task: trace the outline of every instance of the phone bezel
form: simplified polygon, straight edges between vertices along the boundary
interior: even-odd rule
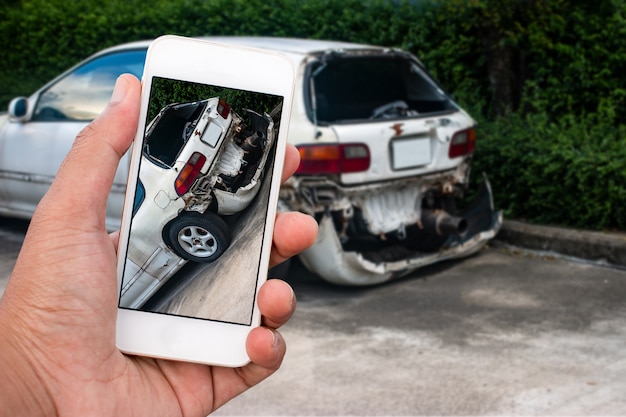
[[[137,134],[131,148],[130,172],[120,231],[118,254],[126,254],[133,201],[139,172],[139,165],[152,79],[158,77],[282,96],[283,102],[280,125],[276,142],[275,159],[271,180],[268,211],[262,244],[259,276],[256,284],[255,295],[266,280],[272,241],[273,227],[276,211],[294,88],[294,68],[288,58],[279,53],[241,46],[168,35],[157,39],[149,46],[142,81],[141,108]],[[246,338],[251,329],[260,325],[261,319],[255,296],[251,324],[245,325],[118,308],[116,332],[117,347],[122,351],[131,354],[225,366],[242,366],[250,361],[245,348]],[[118,292],[121,285],[125,256],[120,256],[118,260]]]

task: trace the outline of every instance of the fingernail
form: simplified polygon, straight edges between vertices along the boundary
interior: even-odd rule
[[[276,332],[270,329],[265,329],[272,334],[272,348],[277,348],[279,343],[279,340],[277,335]]]
[[[123,100],[127,93],[127,83],[121,76],[117,78],[113,92],[109,102],[109,105],[113,104],[117,104]]]
[[[291,289],[292,297],[291,295],[290,306],[293,309],[295,306],[297,302],[297,300],[295,292],[292,287]]]

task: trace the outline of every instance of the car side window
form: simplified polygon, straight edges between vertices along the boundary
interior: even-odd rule
[[[112,93],[115,82],[118,76],[124,73],[131,73],[139,78],[142,76],[146,50],[135,50],[113,53],[99,57],[77,68],[54,84],[41,94],[35,109],[32,120],[39,121],[91,121],[104,110]]]

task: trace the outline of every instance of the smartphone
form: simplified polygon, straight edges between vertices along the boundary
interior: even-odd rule
[[[130,354],[234,367],[250,362],[244,345],[250,329],[260,325],[261,318],[256,303],[257,292],[266,279],[294,86],[294,69],[289,59],[279,53],[174,36],[164,36],[155,40],[148,49],[142,84],[141,112],[137,134],[131,148],[130,172],[122,220],[118,253],[118,278],[119,298],[117,328],[117,344],[120,350]]]

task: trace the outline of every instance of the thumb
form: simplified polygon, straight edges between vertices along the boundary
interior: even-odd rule
[[[106,202],[120,159],[127,150],[135,135],[138,121],[140,102],[140,84],[136,77],[125,73],[117,79],[111,99],[103,113],[80,132],[59,170],[52,186],[40,204],[46,207],[45,211],[60,214],[70,222],[75,223],[80,220],[81,228],[103,228],[105,222]]]

